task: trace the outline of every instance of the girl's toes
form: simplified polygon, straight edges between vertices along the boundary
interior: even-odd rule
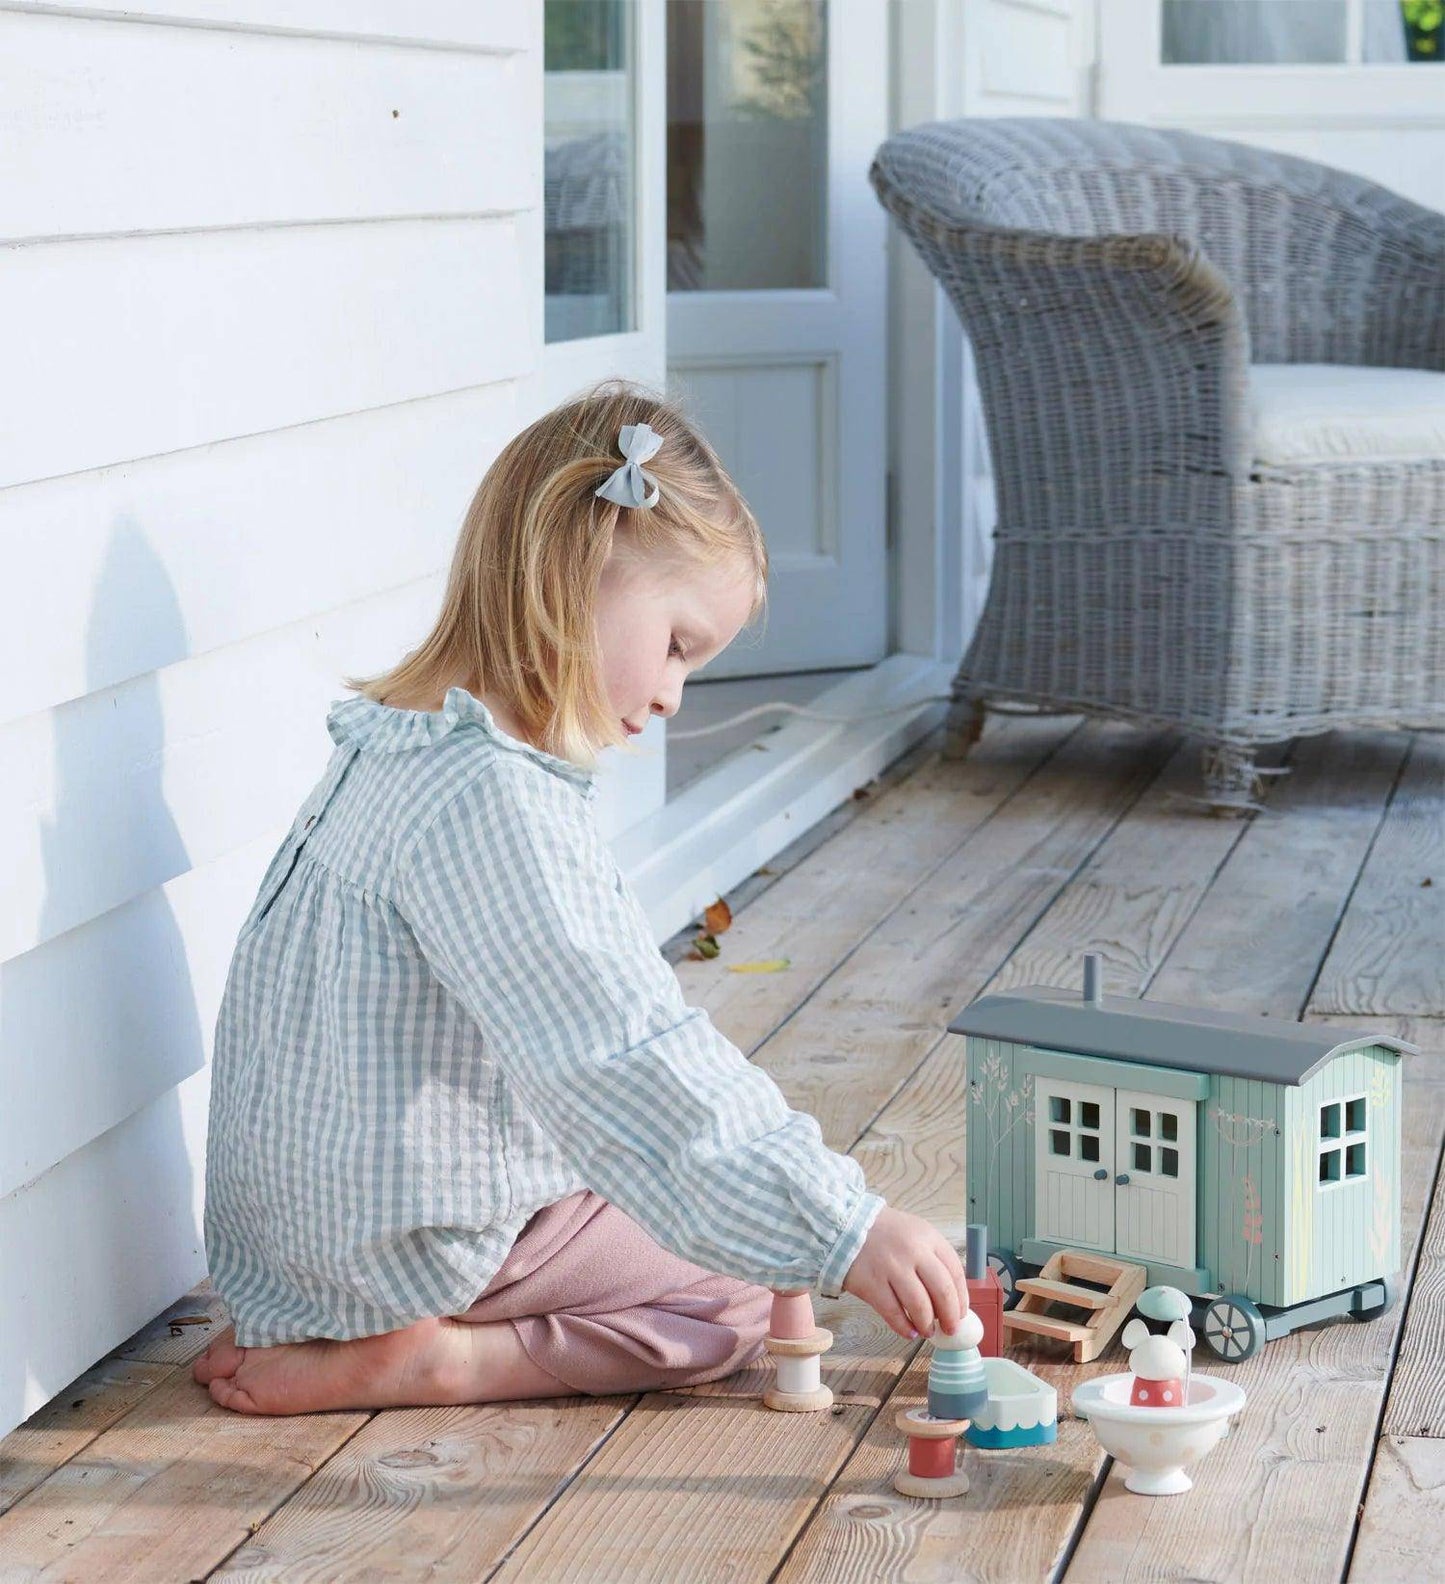
[[[233,1411],[250,1414],[256,1414],[261,1412],[253,1400],[249,1392],[229,1378],[215,1377],[209,1383],[210,1395],[217,1404]]]
[[[234,1342],[234,1328],[228,1328],[221,1335],[214,1339],[193,1365],[193,1379],[200,1384],[207,1385],[214,1379],[233,1376],[245,1354],[245,1350],[237,1347]]]

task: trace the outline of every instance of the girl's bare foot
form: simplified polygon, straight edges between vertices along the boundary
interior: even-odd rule
[[[480,1325],[440,1318],[423,1320],[398,1331],[347,1341],[321,1340],[239,1349],[229,1326],[194,1363],[192,1375],[220,1405],[243,1413],[281,1415],[310,1412],[483,1402],[575,1394],[573,1389],[531,1363],[512,1326],[505,1322]]]

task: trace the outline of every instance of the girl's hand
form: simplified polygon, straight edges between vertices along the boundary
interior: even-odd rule
[[[843,1283],[843,1289],[869,1304],[899,1335],[907,1339],[931,1336],[936,1321],[946,1333],[954,1331],[968,1305],[965,1273],[957,1252],[934,1226],[922,1218],[885,1206],[878,1214]]]

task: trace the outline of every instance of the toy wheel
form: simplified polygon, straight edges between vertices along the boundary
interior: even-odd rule
[[[1236,1363],[1249,1359],[1259,1352],[1265,1341],[1265,1329],[1263,1315],[1252,1301],[1240,1294],[1226,1294],[1212,1301],[1205,1312],[1203,1329],[1205,1341],[1215,1355],[1225,1362]]]
[[[1390,1310],[1398,1300],[1400,1289],[1400,1283],[1397,1273],[1383,1277],[1384,1297],[1366,1307],[1350,1310],[1352,1318],[1361,1321],[1373,1320]]]
[[[1017,1302],[1019,1296],[1016,1285],[1019,1273],[1019,1265],[1012,1251],[1006,1249],[994,1248],[988,1251],[987,1261],[989,1267],[997,1277],[1002,1291],[1004,1308],[1011,1309]]]

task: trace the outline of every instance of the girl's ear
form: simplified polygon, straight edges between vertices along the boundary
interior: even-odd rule
[[[1196,1340],[1195,1335],[1187,1320],[1182,1318],[1177,1320],[1171,1325],[1167,1334],[1168,1339],[1187,1353],[1193,1350]]]
[[[1149,1337],[1150,1333],[1146,1322],[1140,1318],[1135,1318],[1128,1322],[1121,1335],[1122,1344],[1127,1348],[1131,1349],[1141,1344]]]

